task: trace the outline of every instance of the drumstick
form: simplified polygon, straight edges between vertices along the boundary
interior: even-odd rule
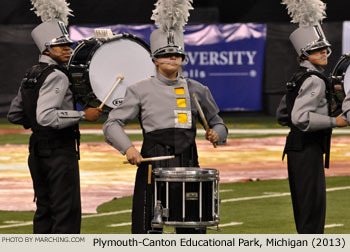
[[[102,108],[112,93],[113,92],[120,82],[120,81],[124,79],[124,76],[121,74],[120,74],[117,79],[113,86],[109,92],[106,96],[101,104],[100,104],[99,108]]]
[[[204,125],[204,127],[206,131],[207,132],[208,132],[210,128],[209,127],[209,126],[205,117],[202,109],[199,103],[195,93],[192,94],[194,95],[192,95],[194,99],[195,103],[196,106],[202,121]],[[214,148],[216,148],[216,143],[212,143]]]
[[[151,177],[152,173],[152,166],[150,163],[148,166],[148,184],[151,184],[151,180],[152,176]]]
[[[160,156],[158,157],[144,158],[140,161],[142,162],[149,162],[163,160],[175,158],[175,156],[173,155],[171,156]],[[125,164],[129,163],[129,161],[123,161],[123,164]]]

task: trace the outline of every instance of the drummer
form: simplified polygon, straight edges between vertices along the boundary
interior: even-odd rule
[[[341,116],[331,117],[332,92],[328,79],[324,74],[324,68],[328,63],[328,58],[331,52],[331,46],[324,34],[320,22],[325,17],[314,17],[314,13],[324,12],[325,5],[315,5],[315,9],[311,9],[311,6],[303,6],[309,15],[299,15],[306,19],[300,21],[302,25],[294,31],[289,38],[298,55],[299,68],[291,77],[286,86],[286,93],[281,100],[276,112],[277,120],[281,125],[290,127],[290,131],[287,137],[283,156],[287,153],[288,161],[288,175],[296,229],[299,234],[319,234],[324,233],[324,229],[326,213],[326,185],[324,168],[329,168],[329,162],[332,128],[346,126],[346,123]],[[286,4],[288,8],[294,7],[295,3],[292,1]],[[312,22],[305,26],[311,20]]]
[[[103,128],[107,143],[111,145],[125,155],[130,163],[138,166],[134,191],[132,217],[132,233],[152,233],[151,223],[152,217],[152,195],[151,188],[147,186],[148,168],[148,163],[141,162],[142,158],[169,155],[175,155],[174,159],[152,162],[152,167],[199,167],[197,150],[195,141],[196,133],[196,123],[201,122],[191,94],[196,93],[210,128],[205,135],[207,140],[218,145],[226,144],[227,129],[219,115],[219,110],[208,88],[195,80],[184,78],[181,74],[181,68],[186,56],[184,49],[183,33],[178,31],[166,32],[158,29],[153,31],[150,37],[152,56],[156,69],[156,75],[129,86],[122,104],[110,112],[108,119],[105,123]],[[136,149],[125,133],[122,127],[138,116],[143,132],[144,139],[141,152]],[[176,228],[176,233],[206,233],[205,228]]]
[[[78,111],[74,110],[73,95],[69,88],[70,82],[70,76],[63,66],[69,59],[71,51],[69,46],[73,43],[70,39],[64,24],[61,20],[52,19],[37,26],[32,32],[32,37],[40,52],[39,63],[31,68],[23,79],[17,95],[12,102],[8,114],[8,120],[13,123],[22,125],[33,130],[30,138],[28,163],[33,183],[37,208],[34,216],[33,233],[80,233],[81,219],[81,209],[79,168],[78,164],[79,152],[76,148],[79,144],[79,137],[78,124],[80,120],[94,121],[98,119],[101,113],[101,109],[95,108],[90,108],[85,111]]]

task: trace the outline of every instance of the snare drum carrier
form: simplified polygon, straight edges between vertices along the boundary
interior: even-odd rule
[[[299,93],[300,88],[306,79],[313,75],[317,76],[323,80],[326,86],[326,96],[328,107],[329,114],[331,113],[332,93],[331,87],[329,81],[326,76],[321,73],[316,71],[312,71],[304,67],[300,67],[298,71],[293,75],[291,79],[286,85],[286,102],[288,115],[289,119],[289,123],[290,131],[287,137],[282,159],[283,160],[284,156],[290,151],[300,151],[304,149],[305,145],[312,143],[319,143],[323,150],[323,153],[325,153],[325,167],[328,169],[329,165],[330,143],[332,130],[319,130],[311,132],[304,132],[299,129],[292,123],[291,116],[295,101]]]
[[[155,68],[150,56],[150,50],[148,45],[142,40],[131,34],[124,33],[115,35],[110,38],[93,38],[81,40],[78,44],[73,52],[69,62],[68,67],[73,79],[72,90],[76,97],[77,102],[83,107],[98,107],[112,88],[119,75],[123,75],[124,79],[122,80],[106,102],[103,109],[109,111],[122,103],[127,86],[149,77],[155,74]]]

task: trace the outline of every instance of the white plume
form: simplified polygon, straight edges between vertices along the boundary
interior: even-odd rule
[[[156,8],[153,10],[153,14],[150,20],[154,20],[157,27],[161,30],[165,32],[169,31],[171,29],[178,30],[184,32],[183,28],[187,23],[189,15],[190,17],[189,11],[193,9],[192,4],[193,0],[158,0],[155,4]]]
[[[113,37],[113,33],[111,29],[107,28],[97,28],[95,29],[94,30],[94,37],[97,38],[111,38]]]
[[[303,27],[308,26],[312,26],[317,24],[321,22],[325,17],[326,19],[326,14],[325,10],[327,5],[320,0],[282,0],[281,4],[284,4],[288,10],[288,14],[292,17],[291,23],[299,23],[299,26]]]
[[[57,19],[61,21],[67,26],[68,24],[68,16],[73,16],[71,12],[73,11],[68,7],[70,5],[64,0],[31,0],[32,6],[34,7],[30,9],[33,10],[37,16],[41,18],[42,22],[50,21],[54,19]]]

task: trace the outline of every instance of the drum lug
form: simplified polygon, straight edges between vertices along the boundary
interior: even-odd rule
[[[77,65],[73,64],[69,64],[71,65],[68,67],[73,68],[74,68],[84,69],[88,66],[84,64],[79,64]],[[80,74],[82,74],[81,72]]]
[[[169,218],[169,209],[167,208],[163,208],[163,217]]]
[[[91,61],[88,61],[86,65],[89,66],[90,66]],[[86,72],[89,72],[89,67],[86,67]]]
[[[157,228],[162,228],[164,223],[163,222],[163,210],[165,210],[162,206],[161,201],[157,201],[157,203],[155,207],[154,208],[154,216],[151,223],[152,227]]]

